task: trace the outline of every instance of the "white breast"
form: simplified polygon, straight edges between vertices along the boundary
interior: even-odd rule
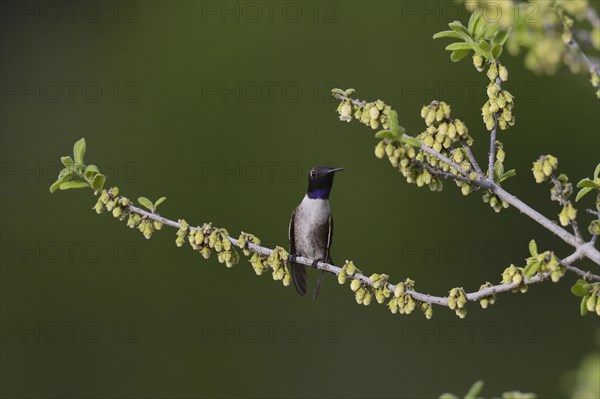
[[[305,220],[309,220],[316,224],[320,224],[327,223],[330,212],[329,201],[322,199],[311,199],[306,195],[298,208],[299,213]]]
[[[326,255],[326,244],[317,238],[322,235],[316,233],[317,231],[327,231],[329,223],[330,209],[328,200],[320,199],[311,199],[305,196],[302,202],[296,209],[296,221],[294,231],[296,246],[296,253],[313,259],[324,258]]]

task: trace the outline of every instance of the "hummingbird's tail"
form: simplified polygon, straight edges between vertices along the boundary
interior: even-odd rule
[[[323,270],[321,270],[321,272],[316,284],[315,288],[313,292],[313,299],[317,299],[318,295],[319,295],[324,278],[325,271]]]
[[[292,279],[294,285],[298,293],[302,296],[306,296],[307,292],[307,273],[305,265],[294,263],[290,263]]]

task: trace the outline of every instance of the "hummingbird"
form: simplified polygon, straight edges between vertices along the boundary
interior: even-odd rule
[[[289,246],[291,274],[294,286],[300,295],[307,296],[307,273],[305,265],[294,263],[295,256],[301,256],[314,260],[313,267],[320,261],[331,263],[330,250],[333,234],[333,219],[328,200],[332,189],[334,174],[344,169],[317,165],[312,168],[308,175],[308,189],[301,203],[292,213],[289,228]],[[318,297],[324,277],[324,271],[322,270],[316,284],[313,294],[314,300]]]

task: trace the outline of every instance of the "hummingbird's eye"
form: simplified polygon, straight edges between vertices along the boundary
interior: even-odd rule
[[[316,172],[315,171],[311,171],[310,173],[311,177],[315,177],[316,176]]]

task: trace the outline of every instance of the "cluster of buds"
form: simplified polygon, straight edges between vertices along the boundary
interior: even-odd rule
[[[189,224],[183,219],[178,220],[178,222],[180,224],[180,228],[178,230],[176,234],[177,237],[175,242],[176,242],[177,247],[182,247],[185,241],[186,236],[188,235],[189,229]],[[206,256],[205,259],[207,258]]]
[[[457,288],[450,289],[448,299],[448,305],[451,310],[455,310],[456,314],[462,319],[466,317],[466,311],[465,304],[467,303],[467,299],[463,288]]]
[[[350,261],[346,260],[345,264],[343,265],[339,274],[338,275],[338,281],[340,285],[342,285],[346,282],[347,278],[351,278],[357,273],[361,273],[361,271],[357,268],[356,267],[352,261]]]
[[[162,229],[162,223],[158,221],[154,221],[143,217],[139,223],[137,227],[139,231],[143,234],[146,239],[150,239],[154,231]],[[139,214],[137,219],[134,215],[131,224],[135,224],[136,220],[138,220]],[[130,217],[131,219],[131,214]],[[128,223],[129,225],[129,220]]]
[[[216,252],[218,256],[218,263],[225,263],[226,267],[230,268],[239,262],[239,255],[233,246],[226,229],[222,228],[215,228],[208,237],[208,246]]]
[[[489,204],[491,208],[493,208],[496,213],[498,213],[503,209],[509,208],[509,204],[505,201],[496,195],[492,193],[488,190],[482,197],[483,202]]]
[[[433,314],[433,309],[431,304],[426,302],[424,302],[421,304],[421,308],[425,315],[425,316],[428,320],[432,318]]]
[[[372,282],[372,287],[377,303],[381,304],[388,298],[389,298],[392,292],[388,289],[388,280],[389,276],[385,274],[372,274],[369,278]]]
[[[487,88],[488,99],[482,108],[483,123],[484,122],[488,131],[492,131],[496,125],[496,123],[501,130],[506,130],[509,126],[513,126],[515,123],[515,118],[512,113],[512,111],[514,104],[512,94],[500,87],[501,78],[499,77],[491,81]],[[493,63],[490,71],[495,65]]]
[[[532,170],[536,183],[541,183],[547,180],[554,172],[558,166],[558,162],[557,158],[553,156],[548,154],[549,155],[542,156],[537,160],[533,164]]]
[[[249,256],[251,252],[249,248],[248,249],[248,244],[259,245],[261,244],[261,241],[255,236],[249,233],[241,232],[240,236],[238,239],[237,244],[238,246],[242,251],[245,256]]]
[[[370,305],[372,299],[372,295],[371,291],[358,277],[352,280],[350,286],[351,290],[355,293],[355,299],[357,303],[366,306]]]
[[[122,221],[127,218],[127,226],[131,228],[136,228],[143,234],[146,239],[150,239],[154,231],[160,230],[162,227],[162,223],[158,221],[154,221],[133,212],[129,212],[128,207],[131,201],[127,198],[119,195],[119,191],[118,187],[113,187],[108,190],[104,189],[100,192],[100,195],[93,209],[99,214],[105,210],[111,212],[112,216]]]
[[[573,206],[570,201],[567,201],[559,214],[559,220],[561,225],[564,226],[568,226],[571,222],[575,220],[577,215],[577,211]]]
[[[272,276],[274,280],[278,281],[282,281],[284,286],[289,286],[291,279],[291,274],[288,267],[287,263],[289,256],[288,252],[284,249],[282,247],[276,246],[272,253],[271,253],[267,259],[267,263],[273,271]]]
[[[408,278],[403,282],[399,282],[396,287],[394,291],[394,296],[388,303],[388,307],[393,314],[399,313],[400,314],[408,314],[412,313],[415,308],[417,304],[415,300],[408,294],[407,290],[412,289],[414,285],[414,281]],[[432,315],[432,311],[430,311],[430,315]]]
[[[269,265],[267,261],[267,257],[257,254],[259,253],[254,253],[250,259],[249,261],[251,264],[256,274],[259,276],[261,275],[268,270],[269,270]]]
[[[551,200],[559,202],[563,207],[566,203],[565,199],[569,198],[572,193],[573,188],[571,183],[569,181],[568,176],[564,174],[560,174],[553,182],[555,183],[551,190]]]
[[[523,269],[523,275],[529,279],[530,278],[537,273],[550,273],[551,280],[556,283],[564,276],[566,271],[552,251],[546,251],[538,254],[536,251],[532,251],[531,257],[527,258],[526,265]]]
[[[461,139],[467,140],[471,146],[473,140],[468,134],[468,130],[464,124],[460,119],[456,119],[452,120],[450,116],[451,112],[450,107],[446,102],[433,101],[428,105],[424,106],[421,110],[421,117],[424,119],[428,129],[422,133],[421,142],[439,152],[444,148],[449,149],[451,145]]]
[[[211,224],[205,224],[201,227],[193,227],[189,229],[188,241],[193,250],[200,252],[204,259],[208,259],[210,257],[211,251],[209,243],[209,237],[213,229]]]
[[[352,121],[352,116],[362,123],[374,129],[378,129],[380,126],[384,129],[388,129],[387,116],[391,110],[391,106],[385,104],[381,99],[374,102],[366,103],[363,105],[358,105],[349,99],[341,102],[336,110],[340,115],[340,120],[348,122]]]
[[[479,300],[481,306],[483,309],[487,309],[489,305],[493,305],[495,303],[496,297],[494,294],[491,294]],[[481,291],[492,286],[492,284],[488,282],[485,282],[487,283],[481,285],[479,291]]]
[[[521,291],[523,293],[527,291],[527,286],[523,282],[524,279],[523,274],[523,268],[516,267],[516,266],[512,264],[504,270],[502,274],[502,284],[516,284],[517,286],[511,290],[515,292]]]

